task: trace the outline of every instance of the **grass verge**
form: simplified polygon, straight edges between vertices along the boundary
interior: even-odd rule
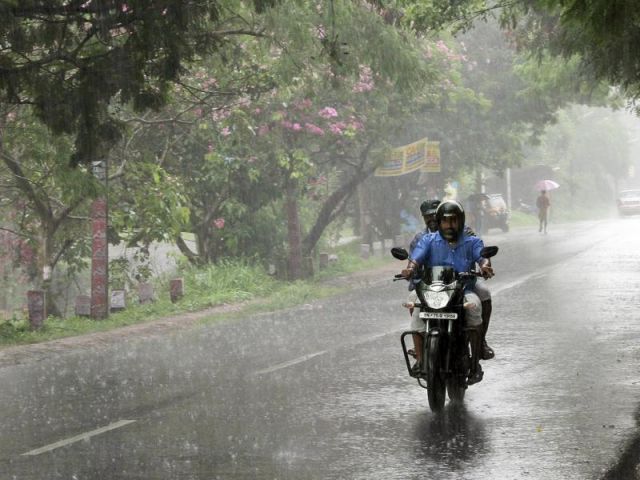
[[[387,263],[390,259],[377,257],[366,260],[361,259],[358,254],[359,245],[351,244],[336,249],[338,260],[330,263],[329,267],[320,272],[312,279],[293,282],[279,281],[268,275],[262,267],[240,262],[225,262],[219,265],[199,269],[187,268],[180,272],[184,280],[185,296],[175,304],[171,303],[167,295],[159,295],[156,302],[144,305],[137,304],[130,300],[126,310],[111,314],[107,319],[98,321],[84,317],[48,318],[40,330],[31,330],[27,318],[15,317],[0,323],[0,346],[6,346],[35,343],[61,338],[111,330],[125,326],[144,323],[184,313],[202,310],[218,305],[239,303],[250,300],[257,300],[243,307],[241,312],[264,311],[273,311],[305,303],[344,291],[344,287],[333,287],[328,283],[331,279],[356,272],[376,268]],[[156,281],[155,292],[168,292],[168,279]],[[205,320],[219,318],[215,315]],[[219,315],[224,319],[230,315]]]

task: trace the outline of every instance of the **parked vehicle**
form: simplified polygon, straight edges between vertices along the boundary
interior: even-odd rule
[[[492,228],[499,228],[504,232],[509,232],[509,226],[510,212],[502,195],[503,194],[487,194],[488,197],[483,204],[483,229],[485,232]]]
[[[420,309],[419,317],[426,322],[426,331],[421,333],[416,331],[406,331],[401,334],[401,343],[408,373],[417,380],[419,385],[427,390],[428,405],[436,413],[444,408],[446,392],[452,402],[463,402],[473,364],[477,365],[478,359],[471,357],[480,353],[471,351],[469,335],[465,328],[464,288],[466,284],[480,274],[476,272],[455,272],[452,267],[438,267],[426,267],[419,270],[420,280],[415,287],[419,302],[408,307]],[[409,357],[413,356],[406,346],[405,337],[414,334],[423,335],[423,351],[420,364],[417,369],[412,369]],[[408,252],[402,248],[393,248],[390,253],[399,260],[407,260]],[[498,247],[484,247],[482,257],[489,258],[497,254]],[[397,274],[396,279],[403,278]]]
[[[510,212],[502,195],[498,193],[493,194],[480,193],[470,195],[465,202],[467,209],[467,224],[477,232],[481,234],[486,233],[493,228],[499,228],[505,232],[509,232],[509,226]]]
[[[640,188],[635,190],[625,190],[620,192],[617,201],[617,206],[618,210],[621,215],[625,215],[640,214]]]

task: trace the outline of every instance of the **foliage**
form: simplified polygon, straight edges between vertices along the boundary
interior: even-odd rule
[[[314,247],[325,228],[343,212],[357,185],[366,179],[383,158],[390,145],[415,140],[417,135],[424,136],[424,129],[420,127],[421,111],[458,94],[456,86],[459,58],[440,42],[418,39],[388,27],[380,16],[365,9],[355,9],[348,3],[336,2],[331,23],[324,23],[322,9],[314,19],[312,9],[306,16],[296,15],[297,21],[282,24],[309,25],[301,28],[317,33],[321,45],[340,39],[345,55],[329,64],[307,62],[307,69],[299,74],[288,88],[278,91],[274,99],[267,99],[252,112],[247,112],[253,120],[253,131],[257,131],[254,141],[258,151],[272,152],[280,168],[281,184],[290,197],[310,190],[309,184],[323,178],[327,189],[321,196],[316,193],[323,191],[313,187],[316,214],[302,243],[303,252],[308,253]],[[314,57],[303,49],[297,50],[300,62]]]
[[[401,0],[397,3],[403,8],[402,22],[421,32],[439,31],[448,27],[458,30],[465,30],[471,28],[475,18],[485,16],[491,9],[499,6],[501,2],[486,2],[482,0],[423,0],[419,1],[411,0]],[[492,7],[487,7],[487,3],[493,3]]]
[[[122,159],[117,177],[111,184],[117,189],[117,206],[113,211],[114,225],[131,246],[137,244],[146,245],[155,240],[177,240],[182,249],[196,263],[212,262],[222,256],[239,256],[250,243],[254,232],[247,220],[260,224],[262,216],[257,212],[262,206],[269,205],[275,193],[269,187],[268,168],[260,169],[251,156],[250,145],[235,144],[237,148],[221,149],[220,142],[230,133],[220,124],[233,113],[234,104],[250,102],[252,98],[271,86],[271,79],[257,62],[246,43],[229,41],[219,49],[220,57],[203,59],[184,74],[179,84],[171,90],[171,102],[161,113],[138,116],[130,110],[122,110],[120,114],[130,126],[125,141],[114,156]],[[193,253],[179,235],[183,231],[195,233],[197,248]],[[136,158],[135,165],[126,159]]]
[[[211,299],[212,304],[233,300],[245,300],[270,293],[274,288],[274,280],[268,276],[262,267],[258,264],[252,263],[245,260],[233,261],[226,260],[216,265],[212,265],[201,268],[192,267],[183,272],[185,277],[185,290],[190,292],[196,297]]]
[[[196,233],[197,253],[181,247],[196,262],[215,262],[224,257],[273,255],[283,248],[282,230],[273,228],[283,205],[283,194],[289,190],[310,213],[305,250],[313,248],[325,227],[341,213],[356,184],[368,176],[395,135],[407,136],[405,127],[417,110],[455,93],[455,72],[457,60],[435,42],[418,40],[387,25],[378,14],[351,2],[328,2],[312,9],[307,3],[274,7],[262,19],[264,31],[273,41],[229,42],[218,50],[227,59],[224,65],[215,58],[203,59],[171,92],[171,105],[163,117],[130,118],[132,130],[125,154],[154,165],[176,179],[175,191],[170,184],[167,190],[181,194],[180,204],[189,209],[189,221],[181,228]],[[141,217],[139,201],[151,202],[155,199],[144,189],[136,199],[126,185],[122,192],[133,198],[118,207],[119,226],[134,233],[127,237],[136,241],[149,238],[151,233],[141,225],[153,217],[160,227],[169,225],[160,214]],[[331,187],[321,191],[312,184],[312,179],[331,179]],[[327,52],[338,41],[343,55]],[[135,219],[128,211],[135,210]]]
[[[617,82],[633,97],[634,53],[621,48],[610,58],[603,58],[610,47],[632,41],[635,6],[622,1],[628,20],[603,2],[532,0],[513,2],[402,0],[395,2],[337,0],[281,2],[256,0],[252,5],[225,0],[58,0],[29,2],[0,2],[0,102],[5,116],[4,175],[12,183],[3,192],[11,208],[3,210],[3,219],[33,254],[27,272],[40,276],[44,266],[64,261],[73,269],[83,268],[88,256],[87,201],[102,191],[87,168],[90,161],[109,157],[110,241],[145,248],[153,241],[175,241],[194,264],[217,264],[221,269],[231,257],[266,263],[285,255],[286,247],[309,255],[331,223],[364,214],[373,218],[379,238],[390,237],[400,229],[399,211],[413,212],[429,187],[453,178],[468,186],[478,165],[499,173],[523,160],[522,145],[528,140],[536,140],[568,101],[602,105],[613,100],[602,78]],[[438,176],[411,175],[400,179],[368,179],[390,148],[426,137],[440,141],[444,171]],[[625,165],[624,154],[605,141],[591,150],[614,160],[598,170],[605,177],[618,178]],[[502,6],[504,33],[500,32],[491,14]],[[616,39],[604,27],[620,26],[624,38]],[[123,283],[128,274],[113,267],[114,282]],[[5,107],[24,103],[32,105],[9,114]],[[185,241],[183,232],[194,233],[196,247]],[[364,188],[356,206],[353,193],[366,180]],[[24,251],[7,240],[7,252]],[[51,133],[38,126],[36,118],[48,125]],[[70,157],[78,168],[66,168]],[[588,15],[603,12],[596,20]]]
[[[605,0],[529,0],[515,3],[505,10],[503,19],[506,26],[513,29],[515,39],[521,47],[543,57],[549,52],[572,62],[578,61],[580,78],[597,85],[601,80],[621,87],[624,95],[633,100],[640,98],[640,78],[637,73],[640,60],[640,53],[636,47],[640,38],[640,31],[637,26],[640,15],[640,5],[632,0],[609,1]]]
[[[125,242],[127,246],[132,247],[141,243],[144,249],[153,241],[172,241],[184,228],[188,223],[189,217],[188,202],[182,190],[182,180],[155,163],[139,161],[130,163],[123,169],[123,173],[110,181],[109,190],[110,200],[110,239],[111,243]]]
[[[54,136],[35,120],[29,108],[21,108],[6,114],[0,127],[0,150],[3,202],[1,206],[6,227],[14,231],[24,244],[22,260],[35,286],[41,286],[44,266],[52,271],[59,261],[65,261],[70,272],[83,268],[89,247],[86,236],[89,201],[100,188],[85,167],[72,168],[60,159],[67,156],[72,148],[70,138],[63,136]]]
[[[218,0],[31,0],[22,2],[0,1],[0,102],[10,104],[31,103],[37,115],[55,134],[71,134],[75,139],[75,148],[72,154],[73,164],[88,163],[97,158],[101,158],[120,134],[121,123],[113,117],[109,108],[113,101],[131,105],[135,110],[158,109],[166,103],[169,86],[180,78],[185,64],[200,55],[215,53],[230,35],[258,35],[237,8],[237,2]],[[262,11],[273,2],[256,0],[253,5]]]

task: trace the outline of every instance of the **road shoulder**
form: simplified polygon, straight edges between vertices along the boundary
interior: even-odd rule
[[[45,360],[54,355],[77,351],[105,348],[118,342],[133,340],[139,340],[167,334],[191,327],[205,319],[241,312],[244,308],[261,304],[261,299],[256,299],[251,301],[231,304],[224,304],[194,312],[190,312],[164,317],[138,324],[116,328],[112,330],[62,338],[39,343],[23,345],[0,347],[0,368],[4,368],[19,365],[24,365]],[[391,262],[382,266],[326,280],[321,283],[346,289],[362,288],[374,282],[389,279],[398,271],[398,263]]]

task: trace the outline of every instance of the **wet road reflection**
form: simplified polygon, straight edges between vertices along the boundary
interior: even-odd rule
[[[497,358],[485,364],[485,380],[468,391],[464,405],[448,405],[439,417],[428,411],[425,391],[406,375],[398,335],[409,324],[406,312],[398,306],[406,297],[406,286],[387,281],[298,309],[201,327],[160,338],[128,341],[93,352],[64,353],[47,361],[0,370],[0,479],[192,479],[324,479],[377,480],[399,479],[508,480],[530,478],[538,480],[599,479],[609,470],[608,480],[627,477],[639,446],[636,421],[640,326],[637,310],[640,288],[640,218],[600,225],[578,224],[562,232],[558,226],[546,237],[516,231],[489,239],[502,247],[495,263],[499,275],[491,285],[496,297],[490,337]],[[136,420],[125,426],[30,458],[20,454],[122,420]]]
[[[490,442],[483,420],[468,410],[464,404],[449,404],[440,416],[424,412],[416,418],[414,433],[417,442],[414,449],[415,460],[423,465],[433,465],[443,474],[455,474],[463,471],[470,465],[478,461],[478,456],[488,454]]]

